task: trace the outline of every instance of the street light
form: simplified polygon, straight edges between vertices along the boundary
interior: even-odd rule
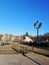
[[[39,39],[38,37],[39,33],[38,31],[42,24],[43,23],[39,23],[37,20],[34,24],[34,26],[37,30],[37,42]]]

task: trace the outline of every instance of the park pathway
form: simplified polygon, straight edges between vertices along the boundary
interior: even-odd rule
[[[25,56],[20,53],[21,54],[0,54],[0,65],[49,65],[49,58],[45,56],[41,55],[31,52],[32,53],[25,54]]]

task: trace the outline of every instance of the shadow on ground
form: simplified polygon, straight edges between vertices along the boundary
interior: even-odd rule
[[[41,64],[32,58],[31,58],[28,56],[24,54],[22,54],[23,56],[34,62],[39,65],[41,65]]]
[[[14,48],[11,48],[18,53],[22,53],[21,52]]]

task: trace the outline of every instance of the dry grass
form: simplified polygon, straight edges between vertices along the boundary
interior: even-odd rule
[[[28,52],[29,52],[33,49],[31,47],[26,45],[20,44],[12,44],[8,45],[0,46],[0,54],[11,54],[15,53],[13,54],[18,53],[11,48],[14,48],[19,51],[24,51],[25,53]]]
[[[41,54],[48,55],[49,55],[49,50],[47,50],[39,48],[34,47],[33,50],[34,51]]]
[[[14,46],[14,48],[20,51],[29,52],[33,50],[34,51],[41,54],[48,55],[49,55],[49,49],[48,51],[49,47],[46,51],[44,46],[44,49],[42,48],[31,47],[26,45],[20,44],[18,44]]]
[[[13,54],[11,53],[17,53],[12,49],[12,45],[3,45],[5,46],[0,46],[0,54],[11,54],[9,53]]]
[[[20,51],[29,52],[33,49],[29,46],[21,44],[16,44],[18,45],[14,45],[14,48]]]
[[[27,51],[27,53],[31,51],[32,51],[32,47],[26,45],[20,44],[12,44],[8,45],[0,46],[0,54],[16,54],[17,52],[13,49],[11,48],[14,48],[19,51],[24,51],[26,53]],[[33,47],[33,51],[37,52],[42,54],[49,55],[49,50],[47,50],[39,48]]]

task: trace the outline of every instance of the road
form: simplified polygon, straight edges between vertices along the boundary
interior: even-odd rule
[[[24,56],[21,54],[12,54],[14,55],[10,54],[0,54],[0,65],[49,65],[49,57],[48,57],[34,53],[32,52],[33,53],[29,53]]]

